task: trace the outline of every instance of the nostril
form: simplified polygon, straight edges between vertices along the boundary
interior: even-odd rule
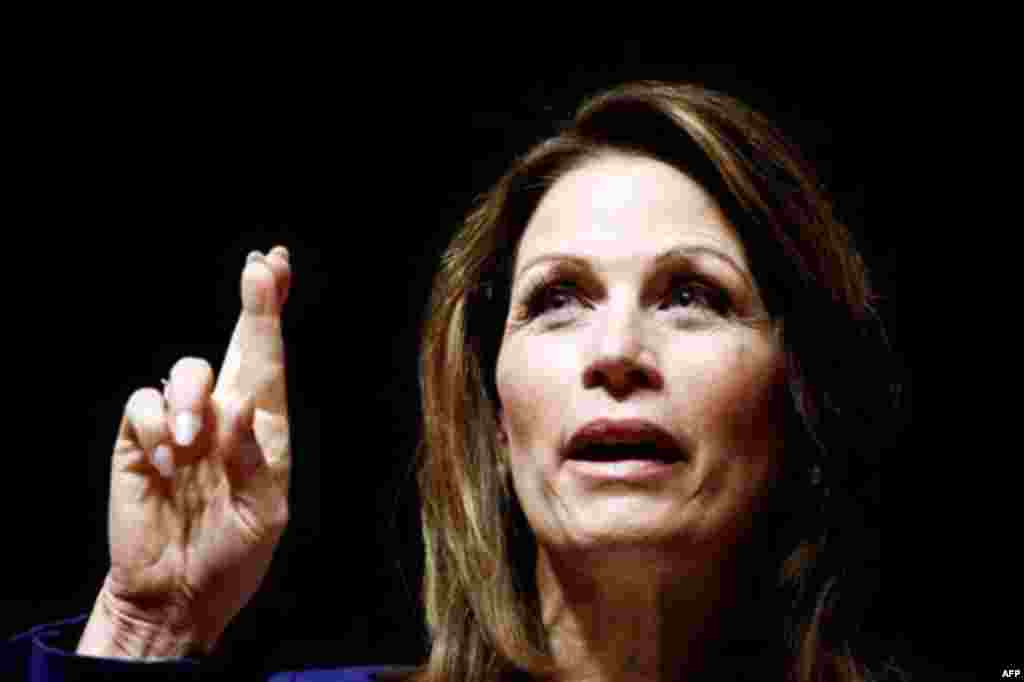
[[[659,390],[663,385],[663,379],[659,371],[653,366],[645,363],[641,363],[628,359],[597,361],[587,369],[583,376],[585,388],[597,388],[602,386],[615,393],[627,392],[637,389],[646,389]]]

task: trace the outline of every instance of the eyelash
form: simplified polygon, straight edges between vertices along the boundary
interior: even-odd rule
[[[525,296],[526,317],[531,320],[554,309],[550,304],[552,295],[559,294],[573,298],[579,298],[579,286],[569,278],[554,276],[550,278],[543,278],[531,287]],[[727,314],[731,308],[731,303],[727,294],[719,288],[697,278],[677,276],[673,278],[670,290],[670,297],[679,291],[697,292],[690,301],[699,301],[698,305],[707,310],[723,316]]]

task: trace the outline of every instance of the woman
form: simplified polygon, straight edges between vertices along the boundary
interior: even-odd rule
[[[856,521],[863,485],[877,469],[875,448],[894,404],[887,350],[864,265],[805,161],[766,120],[732,98],[694,86],[644,82],[623,85],[585,101],[569,128],[520,157],[471,213],[444,256],[425,322],[420,363],[424,426],[419,469],[426,562],[424,598],[433,647],[427,664],[406,674],[416,680],[742,679],[875,680],[854,640],[861,615],[843,590],[864,584],[848,557],[870,536]],[[128,403],[114,455],[111,492],[111,569],[77,645],[77,657],[48,652],[28,634],[18,641],[24,657],[34,648],[40,665],[184,670],[183,656],[213,652],[225,627],[258,588],[287,522],[290,452],[280,315],[291,284],[287,249],[253,255],[242,276],[243,311],[219,376],[204,360],[184,359],[173,368],[165,392],[143,388]],[[371,670],[335,670],[333,679],[364,679]],[[160,665],[124,661],[164,659]]]

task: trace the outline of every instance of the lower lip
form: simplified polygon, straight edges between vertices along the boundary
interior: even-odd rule
[[[655,480],[673,475],[682,461],[670,462],[665,462],[654,460],[624,460],[604,461],[574,460],[570,459],[565,462],[575,473],[588,478],[623,481],[642,481]]]

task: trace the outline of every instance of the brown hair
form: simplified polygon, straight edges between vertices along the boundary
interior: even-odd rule
[[[522,155],[473,208],[443,256],[423,326],[420,373],[424,422],[418,473],[425,554],[424,601],[432,645],[429,661],[417,677],[431,682],[497,680],[517,671],[538,674],[552,670],[534,582],[536,550],[528,525],[500,467],[494,370],[508,306],[511,267],[518,241],[543,193],[569,170],[605,153],[639,154],[669,163],[696,180],[717,200],[747,247],[754,275],[782,339],[787,357],[791,423],[787,424],[787,472],[770,505],[756,520],[758,551],[771,562],[768,597],[778,631],[764,633],[780,647],[784,678],[801,681],[871,679],[853,646],[866,598],[839,600],[840,587],[870,585],[871,574],[846,576],[845,557],[871,539],[864,522],[862,491],[878,469],[878,443],[892,426],[897,382],[866,269],[846,227],[837,218],[816,175],[800,153],[769,121],[736,99],[695,85],[643,81],[621,85],[585,100],[565,129]]]

